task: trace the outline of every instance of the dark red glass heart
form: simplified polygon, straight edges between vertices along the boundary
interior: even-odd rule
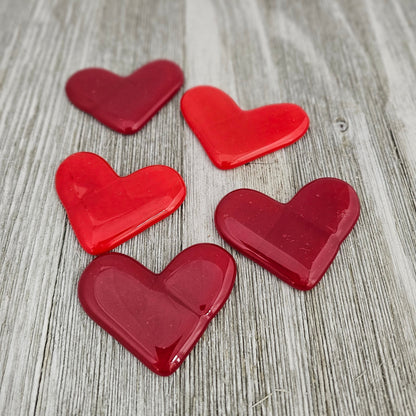
[[[221,169],[231,169],[251,161],[288,145],[300,139],[307,131],[309,124],[309,118],[302,108],[294,104],[277,104],[269,105],[248,111],[241,110],[238,106],[229,96],[219,89],[208,86],[200,86],[188,90],[181,99],[181,110],[186,121],[201,143],[214,165]]]
[[[165,60],[159,60],[148,63],[128,76],[123,77],[106,70],[98,68],[85,69],[77,72],[68,79],[66,86],[66,92],[69,99],[75,106],[91,115],[108,127],[123,134],[133,134],[143,127],[156,112],[179,90],[183,83],[183,74],[179,66],[172,62]]]
[[[342,180],[331,178],[322,178],[309,183],[300,190],[291,201],[285,204],[279,202],[257,191],[246,189],[239,189],[228,194],[220,202],[215,213],[215,223],[218,231],[225,240],[239,251],[259,264],[293,287],[302,290],[312,289],[320,280],[332,262],[341,244],[358,220],[360,209],[358,197],[353,188]]]
[[[70,156],[62,162],[57,171],[55,181],[57,193],[67,212],[69,220],[82,247],[90,254],[98,254],[111,250],[169,215],[181,205],[185,197],[186,191],[185,185],[180,175],[170,167],[159,165],[143,168],[125,177],[119,177],[105,160],[93,153],[81,152]]]
[[[78,293],[81,304],[89,316],[155,373],[164,376],[172,374],[182,363],[204,332],[209,323],[222,307],[228,298],[234,284],[236,272],[235,262],[230,254],[218,246],[211,244],[197,244],[186,249],[175,258],[161,274],[155,274],[130,257],[116,253],[110,253],[98,257],[84,270],[79,282]]]

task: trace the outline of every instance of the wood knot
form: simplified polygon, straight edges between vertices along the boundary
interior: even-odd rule
[[[348,127],[348,122],[343,118],[342,117],[338,117],[335,121],[335,125],[338,130],[342,133],[346,132],[347,131],[349,126]]]

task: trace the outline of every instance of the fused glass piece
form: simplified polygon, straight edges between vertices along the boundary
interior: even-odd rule
[[[66,92],[69,99],[75,106],[89,114],[108,127],[123,134],[134,134],[146,124],[150,119],[165,103],[169,101],[182,85],[184,80],[183,73],[179,66],[169,60],[156,60],[145,65],[128,76],[123,77],[101,68],[89,68],[77,72],[68,79],[66,86]]]
[[[342,242],[351,231],[359,217],[360,206],[357,194],[351,186],[342,180],[331,178],[321,178],[306,185],[285,205],[257,191],[248,189],[238,189],[228,194],[220,201],[215,213],[215,222],[217,230],[225,240],[243,254],[256,262],[296,289],[305,290],[312,289],[321,279],[336,255]]]
[[[212,244],[198,244],[188,248],[175,257],[162,273],[156,275],[134,259],[122,254],[114,253],[105,254],[93,260],[83,273],[79,281],[78,294],[81,304],[88,315],[99,325],[117,340],[152,371],[161,376],[168,376],[178,369],[204,332],[209,323],[222,307],[228,298],[234,284],[236,272],[235,262],[230,254],[220,247]]]
[[[160,165],[146,167],[124,177],[118,176],[106,161],[95,153],[81,152],[70,156],[62,162],[57,171],[55,181],[57,193],[67,213],[69,220],[82,247],[90,254],[99,254],[110,250],[121,244],[172,213],[182,204],[186,194],[186,189],[183,179],[176,171],[169,167]]]
[[[221,169],[231,169],[289,145],[301,138],[307,131],[309,124],[309,119],[305,111],[296,104],[274,104],[247,111],[242,110],[229,96],[219,89],[208,86],[199,86],[186,91],[181,100],[181,111],[186,121],[201,143],[214,165]]]

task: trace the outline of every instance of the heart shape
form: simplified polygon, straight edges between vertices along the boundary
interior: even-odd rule
[[[320,280],[332,262],[342,242],[353,228],[359,216],[360,208],[358,197],[353,188],[343,181],[333,178],[322,178],[307,184],[285,205],[257,191],[246,189],[235,190],[224,197],[217,207],[215,214],[215,224],[221,236],[231,245],[293,287],[302,290],[312,289]]]
[[[186,188],[182,178],[176,171],[169,167],[160,165],[150,166],[139,170],[125,177],[118,176],[107,162],[95,153],[81,152],[70,156],[62,162],[57,171],[55,181],[57,193],[67,212],[69,220],[82,247],[90,254],[98,254],[111,250],[169,215],[181,205],[185,197]]]
[[[145,65],[128,76],[123,77],[101,68],[89,68],[77,72],[68,79],[66,86],[66,92],[69,99],[75,106],[91,115],[108,127],[123,134],[133,134],[143,127],[158,110],[180,89],[184,80],[183,73],[179,66],[169,60],[156,60]]]
[[[232,256],[220,247],[212,244],[198,244],[188,248],[175,257],[162,273],[156,275],[134,259],[122,254],[110,253],[96,258],[84,271],[79,281],[78,292],[80,302],[87,314],[150,369],[159,375],[168,376],[177,370],[204,332],[209,323],[222,307],[228,298],[235,281],[236,267]]]
[[[302,108],[294,104],[277,104],[269,105],[248,111],[241,110],[238,106],[229,96],[219,89],[208,86],[200,86],[188,90],[181,99],[181,110],[186,121],[201,143],[214,165],[221,169],[231,169],[251,161],[286,146],[300,139],[307,131],[309,124],[309,118]]]

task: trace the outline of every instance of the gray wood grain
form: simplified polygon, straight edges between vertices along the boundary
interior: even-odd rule
[[[413,0],[299,0],[222,2],[218,0],[138,1],[1,0],[0,5],[0,250],[0,415],[225,415],[300,414],[409,415],[416,414],[416,196],[416,6]],[[198,242],[215,242],[230,251],[238,263],[238,277],[231,297],[179,370],[167,379],[153,374],[85,315],[77,300],[76,289],[79,276],[92,259],[78,244],[54,190],[54,174],[61,160],[76,151],[91,151],[103,156],[122,176],[150,164],[167,164],[183,174],[189,193],[179,211],[116,249],[159,273],[180,250]],[[237,187],[255,188],[281,201],[287,201],[305,184],[322,176],[334,176],[349,182],[357,190],[362,204],[361,217],[319,286],[307,293],[296,291],[229,247],[216,233],[212,214],[221,197]],[[296,102],[310,114],[311,126],[305,137],[291,146],[231,171],[216,170],[179,113],[181,92],[199,84],[212,84],[229,93],[245,110],[274,102]],[[124,75],[149,61],[160,57],[175,60],[185,71],[184,89],[135,136],[121,137],[70,105],[63,90],[67,77],[83,67],[100,66]]]

